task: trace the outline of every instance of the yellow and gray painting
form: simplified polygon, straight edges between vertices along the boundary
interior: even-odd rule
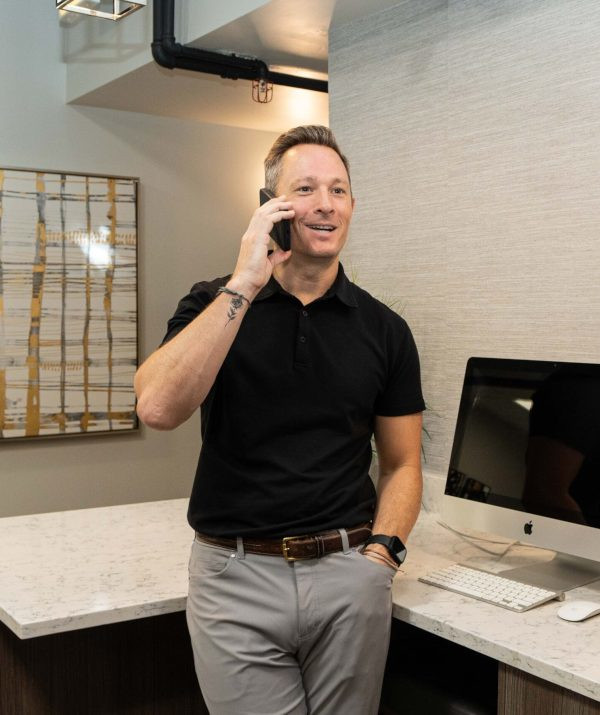
[[[137,361],[137,273],[136,180],[44,172],[0,169],[0,439],[135,429],[137,425],[132,384]]]

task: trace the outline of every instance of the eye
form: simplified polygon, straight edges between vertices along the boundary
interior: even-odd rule
[[[305,185],[297,188],[296,191],[300,193],[307,193],[311,191],[311,187],[307,185]]]
[[[342,195],[346,194],[346,190],[344,188],[340,187],[336,187],[332,189],[333,193],[338,195]]]

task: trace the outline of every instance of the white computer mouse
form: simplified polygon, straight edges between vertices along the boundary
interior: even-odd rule
[[[557,615],[561,618],[568,621],[582,621],[595,615],[600,614],[600,602],[595,602],[584,600],[574,600],[567,602],[557,610]]]

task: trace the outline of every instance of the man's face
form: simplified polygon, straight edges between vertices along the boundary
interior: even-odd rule
[[[285,194],[287,200],[291,202],[296,215],[292,221],[291,246],[293,253],[316,257],[330,258],[338,255],[346,242],[355,200],[351,197],[349,178],[345,166],[336,152],[328,147],[311,144],[302,144],[291,148],[283,156],[281,173],[277,188],[277,195]]]

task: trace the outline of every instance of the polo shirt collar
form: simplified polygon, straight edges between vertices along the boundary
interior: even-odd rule
[[[350,307],[358,307],[354,290],[354,286],[345,274],[342,264],[339,262],[337,276],[330,288],[327,291],[319,300],[335,296],[343,303]],[[267,299],[277,293],[286,293],[283,288],[272,275],[268,282],[254,298],[254,302]]]

